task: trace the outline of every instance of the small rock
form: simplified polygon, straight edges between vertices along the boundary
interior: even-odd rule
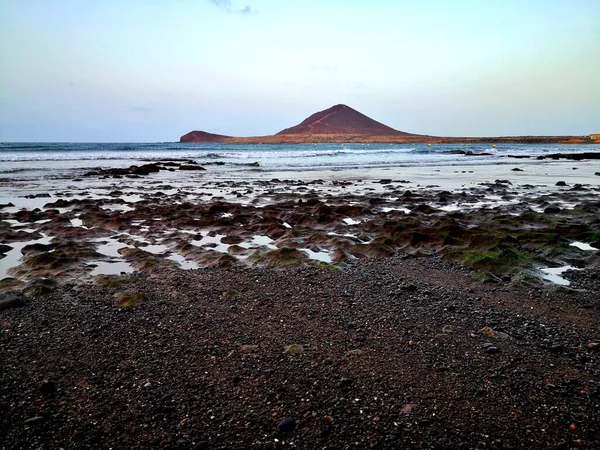
[[[258,345],[254,345],[247,344],[240,346],[240,351],[244,353],[250,353],[254,352],[258,350]]]
[[[414,403],[404,404],[400,412],[402,414],[407,415],[405,414],[410,414],[413,409],[417,407],[417,404]]]
[[[359,349],[354,349],[346,352],[345,355],[347,357],[357,357],[363,355],[364,351]]]
[[[9,251],[13,249],[13,247],[4,244],[0,244],[0,254],[4,254],[9,252]]]
[[[564,181],[559,181],[554,185],[559,186],[567,186],[566,182]]]
[[[296,425],[295,421],[291,418],[287,417],[282,420],[277,426],[277,431],[282,432],[290,432],[294,430],[296,426]]]
[[[550,350],[551,351],[554,353],[558,353],[563,351],[563,347],[562,345],[558,343],[555,343],[551,345]]]
[[[523,171],[523,169],[517,168],[514,168],[510,170],[514,171]]]
[[[591,351],[596,351],[600,350],[600,343],[599,343],[592,342],[587,344],[587,349]]]
[[[500,352],[500,349],[492,345],[493,346],[487,346],[489,347],[485,348],[486,353],[491,354],[495,354]]]
[[[180,439],[178,439],[175,445],[175,449],[182,450],[191,448],[190,447],[190,442],[182,438]]]
[[[454,331],[454,327],[450,325],[446,325],[442,328],[442,332],[445,333],[453,333]]]
[[[45,417],[41,416],[35,416],[24,421],[24,425],[36,425],[42,423],[44,420],[45,422]]]
[[[56,384],[54,382],[45,380],[40,386],[40,393],[45,396],[50,395],[56,392],[57,388]]]
[[[548,206],[548,207],[544,209],[544,213],[547,214],[553,214],[560,213],[561,211],[561,209],[559,207],[555,206]]]
[[[490,337],[494,337],[502,339],[508,339],[511,337],[508,334],[503,332],[494,330],[490,327],[486,326],[481,329],[480,332],[485,335]]]
[[[189,164],[191,165],[183,165],[179,166],[179,170],[196,171],[200,171],[207,170],[203,167],[198,165],[193,165]]]
[[[26,305],[27,301],[26,297],[21,293],[15,292],[8,292],[0,294],[0,311],[2,311],[11,308],[15,308],[22,307]]]
[[[353,384],[353,380],[350,378],[342,378],[339,383],[339,387],[341,388],[345,388],[350,386]]]
[[[285,353],[291,354],[292,355],[296,355],[301,354],[305,351],[304,350],[303,346],[299,344],[293,344],[286,346],[284,349]]]

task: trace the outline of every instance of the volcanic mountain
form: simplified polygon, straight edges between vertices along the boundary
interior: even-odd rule
[[[267,143],[294,143],[317,142],[387,142],[403,140],[421,140],[428,137],[399,131],[372,119],[352,108],[346,105],[339,104],[325,110],[313,114],[298,125],[285,129],[271,136],[249,137],[236,137],[213,134],[202,131],[192,131],[181,137],[179,142],[194,142]]]
[[[191,143],[268,143],[272,144],[293,143],[440,143],[460,142],[464,143],[487,142],[542,143],[568,143],[572,144],[600,142],[600,140],[595,141],[589,136],[520,136],[487,138],[483,137],[440,137],[425,135],[413,134],[397,130],[374,120],[346,105],[339,104],[324,110],[313,114],[297,125],[283,130],[274,135],[249,137],[236,137],[214,134],[203,131],[192,131],[180,137],[180,142]]]
[[[296,126],[282,130],[275,135],[296,135],[300,134],[323,135],[348,135],[371,136],[409,136],[410,134],[405,132],[399,131],[374,120],[346,105],[339,104],[325,110],[315,113]]]

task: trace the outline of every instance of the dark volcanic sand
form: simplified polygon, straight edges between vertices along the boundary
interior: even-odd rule
[[[572,288],[542,287],[538,289],[504,288],[475,281],[470,271],[436,257],[395,257],[357,260],[341,271],[305,267],[283,270],[263,268],[203,269],[185,272],[176,270],[105,279],[102,287],[97,284],[68,284],[43,297],[32,298],[27,306],[0,311],[0,399],[2,448],[232,448],[331,448],[600,448],[600,359],[590,344],[599,340],[599,278],[593,271],[574,272]],[[116,307],[115,293],[142,293],[145,300],[133,307]]]

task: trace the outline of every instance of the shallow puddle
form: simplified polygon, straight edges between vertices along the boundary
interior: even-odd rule
[[[97,261],[87,263],[88,266],[95,265],[94,269],[90,273],[91,276],[100,275],[118,275],[122,273],[130,273],[134,272],[133,267],[128,263],[124,261],[115,261],[111,262]]]
[[[9,270],[19,265],[23,256],[21,251],[25,246],[35,244],[41,244],[46,245],[50,244],[50,238],[45,236],[45,237],[35,240],[26,241],[22,242],[12,242],[8,244],[13,248],[6,253],[4,258],[0,259],[0,280],[11,275],[7,274]]]
[[[316,260],[327,263],[331,263],[332,259],[329,252],[327,251],[322,251],[316,252],[307,248],[299,248],[298,250],[302,252],[307,253],[310,259]]]
[[[197,263],[195,261],[187,260],[184,257],[177,253],[173,253],[173,254],[166,258],[166,259],[174,261],[178,263],[179,267],[183,270],[191,270],[196,269],[199,267]]]
[[[78,227],[87,229],[89,228],[84,225],[82,220],[78,218],[73,218],[75,219],[70,219],[71,225],[74,227]]]
[[[267,236],[261,235],[255,235],[250,242],[244,242],[239,244],[239,246],[246,249],[264,246],[272,250],[276,250],[277,246],[273,244],[274,240]]]
[[[95,250],[99,253],[105,256],[113,258],[122,258],[122,256],[119,252],[120,249],[125,248],[132,248],[132,246],[123,243],[119,241],[116,238],[113,237],[109,238],[100,238],[94,241],[103,243]]]
[[[210,248],[218,252],[223,253],[227,253],[230,246],[229,244],[225,244],[221,243],[221,239],[225,237],[225,235],[217,234],[213,236],[204,235],[201,240],[192,240],[190,243],[195,246],[200,247],[210,245]]]
[[[140,248],[140,249],[156,255],[159,254],[163,254],[170,251],[169,247],[165,245],[161,244],[152,244],[148,245],[142,246],[137,247]]]
[[[599,250],[589,244],[581,242],[574,242],[570,244],[570,245],[585,251],[594,251]]]
[[[402,213],[408,214],[410,213],[410,209],[402,207],[385,207],[380,210],[385,213],[387,212],[396,211],[404,212]]]
[[[560,276],[560,275],[569,270],[580,270],[572,266],[566,265],[568,266],[563,266],[555,268],[549,268],[541,269],[543,279],[550,281],[556,284],[567,286],[570,285],[570,281]]]

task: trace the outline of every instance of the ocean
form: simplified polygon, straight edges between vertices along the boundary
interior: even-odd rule
[[[295,172],[403,167],[515,164],[517,159],[505,157],[511,155],[529,155],[533,158],[518,160],[519,164],[542,164],[535,156],[556,153],[600,152],[599,146],[582,145],[512,144],[465,144],[355,144],[193,144],[171,143],[0,143],[0,179],[5,181],[47,178],[69,178],[95,167],[126,167],[130,165],[162,160],[193,160],[201,164],[211,165],[211,171],[225,174],[238,175],[251,171],[284,172]]]

